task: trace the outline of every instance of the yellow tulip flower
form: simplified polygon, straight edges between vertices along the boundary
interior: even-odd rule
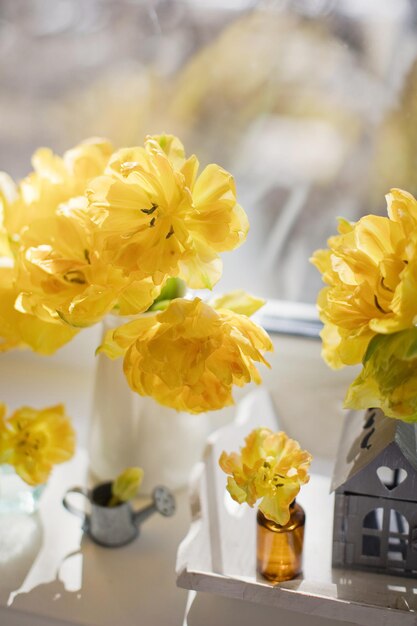
[[[47,322],[51,318],[58,318],[75,327],[84,327],[98,322],[109,312],[116,307],[121,314],[130,314],[146,311],[160,291],[148,277],[137,281],[134,274],[128,275],[120,268],[115,267],[103,259],[94,237],[94,225],[85,214],[68,209],[64,212],[59,212],[54,216],[33,222],[22,235],[20,253],[18,260],[19,270],[17,286],[20,293],[15,306],[20,312],[34,315]]]
[[[93,138],[83,142],[60,157],[47,148],[41,148],[36,151],[32,158],[33,171],[15,187],[11,180],[3,176],[0,180],[0,198],[4,205],[4,224],[10,236],[14,240],[18,239],[21,231],[35,220],[53,216],[61,204],[67,202],[72,198],[84,195],[85,187],[88,180],[103,173],[112,151],[112,145],[105,140]]]
[[[228,476],[227,489],[234,500],[240,504],[246,501],[252,508],[257,501],[261,500],[259,507],[265,516],[281,525],[286,525],[290,517],[289,507],[299,492],[301,486],[309,481],[308,471],[312,456],[306,451],[301,449],[297,441],[291,439],[283,432],[273,432],[267,428],[259,428],[252,431],[245,439],[245,446],[237,453],[228,454],[224,451],[219,460],[220,467]]]
[[[22,479],[30,485],[38,485],[43,483],[47,480],[54,465],[69,460],[73,455],[75,447],[75,433],[69,419],[66,415],[63,405],[58,405],[39,410],[28,407],[23,407],[15,411],[10,417],[6,419],[6,407],[0,403],[0,462],[11,464]]]
[[[89,184],[89,214],[100,229],[105,248],[113,259],[118,255],[118,264],[127,271],[142,272],[144,276],[151,276],[155,284],[160,284],[169,276],[180,276],[192,288],[211,288],[221,276],[222,266],[218,253],[236,248],[244,241],[248,228],[246,215],[236,200],[236,192],[233,177],[217,165],[208,165],[198,177],[199,164],[195,156],[186,159],[182,143],[175,137],[162,135],[146,139],[145,146],[121,150],[112,156],[104,176],[98,177]]]
[[[14,258],[6,244],[0,252],[0,353],[15,348],[30,348],[38,353],[47,355],[53,353],[60,347],[70,341],[78,331],[69,327],[60,320],[56,320],[51,316],[41,319],[33,315],[20,313],[14,305],[19,294],[16,284],[16,270]]]
[[[329,249],[317,251],[312,258],[313,264],[320,270],[327,285],[319,294],[318,305],[320,316],[325,325],[323,333],[323,355],[328,364],[334,367],[359,363],[363,358],[371,339],[378,334],[389,334],[412,326],[417,318],[417,300],[415,296],[417,289],[417,201],[410,193],[394,188],[387,196],[389,218],[367,215],[354,224],[341,220],[339,226],[339,234],[328,241]]]
[[[104,172],[112,151],[111,143],[100,139],[90,139],[65,153],[62,158],[43,148],[36,152],[33,158],[34,171],[17,186],[5,175],[0,176],[0,254],[7,255],[13,270],[13,279],[8,286],[0,306],[0,316],[4,322],[1,334],[3,340],[2,349],[27,345],[41,353],[51,353],[72,337],[75,333],[66,324],[76,327],[88,326],[98,321],[115,306],[123,315],[145,311],[159,292],[150,279],[138,282],[134,275],[127,277],[121,269],[116,269],[102,258],[93,232],[96,228],[86,213],[87,202],[83,195],[88,180]],[[3,231],[7,236],[1,239]]]
[[[166,310],[157,314],[148,314],[107,333],[104,342],[99,349],[112,358],[124,355],[124,371],[130,387],[141,395],[154,397],[161,404],[180,410],[196,413],[222,408],[233,403],[232,390],[233,385],[242,386],[252,381],[260,384],[261,378],[253,362],[267,364],[261,352],[274,349],[267,334],[247,317],[225,309],[216,310],[197,298],[191,301],[182,299],[172,300]]]

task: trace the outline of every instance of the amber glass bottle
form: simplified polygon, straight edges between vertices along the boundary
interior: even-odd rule
[[[262,512],[258,509],[257,518],[257,571],[269,581],[278,582],[290,580],[302,572],[302,554],[304,534],[305,514],[301,506],[294,501],[290,507],[290,519],[286,525],[282,526],[266,518]]]

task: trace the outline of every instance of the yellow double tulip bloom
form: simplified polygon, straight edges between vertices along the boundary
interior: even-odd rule
[[[389,334],[413,326],[417,317],[417,202],[411,194],[394,188],[387,196],[388,217],[368,215],[353,224],[340,220],[339,234],[328,241],[329,249],[316,251],[311,260],[320,271],[327,286],[319,293],[318,304],[320,316],[325,325],[322,335],[323,343],[323,357],[332,368],[361,363],[370,341],[377,334]]]
[[[234,452],[230,454],[223,452],[219,460],[220,467],[228,476],[227,489],[234,500],[240,503],[246,502],[252,507],[257,501],[261,500],[259,507],[265,516],[281,525],[285,525],[289,521],[290,515],[289,508],[299,492],[301,486],[309,481],[309,476],[308,472],[312,456],[306,451],[301,449],[297,441],[291,439],[282,431],[274,433],[269,428],[259,428],[252,431],[245,439],[245,446],[241,448],[240,453]]]
[[[0,403],[0,463],[6,463],[14,466],[17,473],[24,481],[31,485],[38,485],[46,482],[54,465],[69,460],[73,455],[75,447],[75,433],[69,419],[66,415],[63,405],[58,405],[39,410],[28,407],[23,407],[15,411],[10,417],[6,417],[6,406]]]
[[[236,313],[232,309],[214,308],[197,298],[192,300],[178,299],[172,300],[166,310],[157,314],[148,314],[108,332],[99,350],[114,358],[124,355],[124,371],[130,387],[141,395],[154,397],[159,403],[176,409],[196,413],[218,409],[233,404],[232,385],[243,386],[251,381],[260,384],[261,378],[254,362],[267,364],[262,353],[274,349],[266,332],[245,315]],[[250,306],[254,306],[253,301],[249,299]]]

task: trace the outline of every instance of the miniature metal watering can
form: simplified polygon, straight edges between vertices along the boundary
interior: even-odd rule
[[[134,512],[130,502],[124,502],[112,507],[107,506],[111,496],[111,482],[98,485],[92,490],[82,487],[75,487],[68,489],[63,499],[63,505],[71,513],[83,519],[83,530],[98,544],[108,547],[115,547],[124,545],[131,542],[138,536],[141,524],[154,513],[158,512],[164,516],[172,516],[175,511],[175,499],[172,493],[166,488],[161,486],[155,488],[152,494],[152,503],[140,510]],[[91,506],[91,512],[87,513],[77,508],[70,503],[68,497],[72,493],[82,494],[88,500]]]

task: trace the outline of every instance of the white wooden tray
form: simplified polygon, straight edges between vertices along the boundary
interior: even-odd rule
[[[191,499],[192,521],[188,534],[180,545],[177,556],[177,585],[186,589],[213,593],[319,616],[362,625],[395,626],[417,625],[417,581],[400,577],[331,568],[331,552],[333,509],[333,496],[329,491],[332,462],[314,458],[310,483],[303,488],[298,499],[304,508],[307,516],[304,550],[303,576],[274,586],[256,575],[255,539],[256,535],[256,510],[234,503],[225,489],[226,477],[218,466],[218,458],[223,450],[229,452],[238,448],[247,434],[255,427],[264,426],[276,429],[279,425],[269,395],[261,388],[243,400],[239,408],[236,422],[217,431],[209,438],[203,461],[195,467],[191,481]]]

